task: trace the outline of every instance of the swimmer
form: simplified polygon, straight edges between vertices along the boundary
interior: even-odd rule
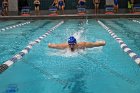
[[[34,0],[35,10],[35,14],[38,15],[40,14],[40,8],[39,10],[40,2],[39,0]]]
[[[93,0],[93,2],[95,9],[95,14],[97,14],[99,9],[100,0]]]
[[[58,8],[63,11],[61,12],[64,14],[65,3],[64,0],[58,0]]]
[[[84,6],[86,1],[84,0],[79,0],[78,3],[80,6]]]
[[[2,15],[4,16],[8,16],[8,1],[7,0],[3,0],[2,5]]]
[[[60,49],[64,49],[69,48],[73,53],[76,49],[80,49],[91,48],[95,47],[104,46],[106,44],[105,41],[89,42],[81,42],[77,43],[76,39],[72,36],[68,39],[68,43],[56,44],[50,44],[49,42],[48,47],[51,48]]]
[[[119,1],[118,0],[114,0],[114,12],[117,13],[118,13],[118,5]]]
[[[134,0],[128,0],[128,8],[130,13],[133,13],[134,11]]]
[[[58,8],[58,0],[54,0],[52,6],[54,6]]]

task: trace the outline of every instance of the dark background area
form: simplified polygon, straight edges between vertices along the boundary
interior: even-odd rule
[[[72,9],[76,9],[76,8],[78,1],[79,0],[65,0],[65,9],[69,9],[67,10]],[[40,8],[42,10],[47,10],[51,5],[53,1],[54,0],[40,0],[41,3]],[[127,0],[119,0],[119,8],[127,8]],[[86,0],[87,2],[86,3],[87,9],[93,9],[94,8],[93,1],[94,0]],[[34,7],[33,0],[18,0],[22,2],[23,1],[27,1],[29,5],[30,5],[32,10],[34,9]],[[105,0],[101,0],[100,7],[100,9],[103,9],[105,6]],[[137,0],[139,1],[140,1],[140,0]]]
[[[22,7],[25,6],[30,6],[31,10],[34,10],[34,6],[33,1],[35,0],[18,0],[18,7],[20,11]],[[68,10],[72,9],[76,9],[77,4],[78,0],[65,0],[65,9]],[[48,10],[48,9],[51,5],[53,1],[54,0],[40,0],[41,4],[40,6],[40,10]],[[119,0],[119,8],[121,9],[125,9],[126,8],[127,10],[127,1],[129,0]],[[93,9],[94,8],[93,1],[94,0],[86,0],[87,2],[86,3],[87,9]],[[101,0],[100,7],[100,9],[104,9],[105,7],[105,0]],[[135,3],[140,3],[140,0],[135,0]],[[0,6],[1,8],[2,1],[4,0],[0,0]]]
[[[2,0],[0,0],[0,8],[2,5]]]

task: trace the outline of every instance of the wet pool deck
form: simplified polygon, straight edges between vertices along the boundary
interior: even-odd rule
[[[27,20],[42,19],[55,19],[53,20],[58,19],[84,19],[82,18],[86,19],[84,18],[92,19],[96,18],[94,19],[99,18],[97,19],[102,18],[110,18],[108,19],[113,18],[140,18],[140,14],[81,14],[83,15],[75,14],[66,14],[64,15],[42,15],[34,16],[36,15],[26,16],[0,16],[0,20]]]

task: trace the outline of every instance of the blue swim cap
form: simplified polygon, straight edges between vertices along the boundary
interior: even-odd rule
[[[76,44],[77,43],[75,38],[72,36],[70,38],[69,36],[68,43],[69,44]]]

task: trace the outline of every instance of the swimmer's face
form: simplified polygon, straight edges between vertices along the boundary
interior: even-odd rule
[[[69,44],[69,46],[72,52],[73,50],[74,52],[75,47],[74,49],[75,45],[76,44]]]
[[[74,48],[75,44],[69,44],[70,49],[71,48]]]

